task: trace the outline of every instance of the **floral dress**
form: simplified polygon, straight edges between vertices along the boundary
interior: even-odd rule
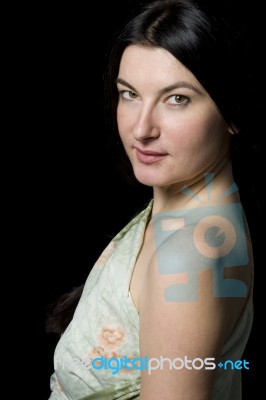
[[[139,399],[140,389],[140,369],[137,363],[134,368],[122,363],[117,367],[117,360],[125,359],[130,360],[140,359],[139,340],[139,315],[131,297],[129,289],[131,278],[137,257],[142,245],[146,226],[151,214],[152,200],[144,211],[136,216],[109,244],[93,267],[86,281],[81,298],[71,322],[57,344],[54,357],[54,367],[55,371],[51,377],[51,394],[48,400],[88,400],[97,399],[114,400]],[[253,309],[251,294],[246,307],[237,325],[224,346],[221,361],[232,358],[241,357],[249,335],[252,323]],[[241,371],[218,369],[215,383],[214,400],[241,400]]]
[[[110,243],[101,255],[91,271],[85,284],[84,290],[72,321],[60,339],[56,348],[54,358],[55,372],[51,378],[51,392],[50,400],[105,399],[131,399],[138,398],[140,387],[140,369],[123,367],[116,373],[111,369],[98,369],[101,359],[92,365],[92,359],[102,356],[106,359],[114,358],[120,359],[126,356],[128,360],[139,357],[139,316],[131,297],[129,289],[130,282],[136,259],[142,244],[146,225],[150,215],[152,206],[152,201],[148,207],[132,220]]]

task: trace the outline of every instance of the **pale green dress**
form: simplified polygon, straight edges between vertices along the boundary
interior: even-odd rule
[[[147,208],[138,215],[114,238],[103,252],[91,271],[86,282],[83,293],[72,321],[60,339],[56,348],[54,360],[55,371],[51,378],[51,394],[48,400],[75,400],[104,399],[108,400],[119,399],[139,399],[141,370],[124,368],[114,375],[110,369],[93,369],[91,363],[95,357],[118,358],[125,356],[129,359],[140,357],[139,348],[139,315],[130,295],[129,286],[136,259],[142,244],[146,225],[151,213],[152,201]],[[232,359],[240,359],[249,336],[252,323],[253,310],[251,295],[245,309],[229,340],[225,343],[221,360]],[[213,400],[241,400],[241,380],[240,371],[226,371],[218,369]]]

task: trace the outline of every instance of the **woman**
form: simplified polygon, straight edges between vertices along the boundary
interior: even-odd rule
[[[102,254],[89,275],[73,318],[59,341],[55,354],[55,372],[51,379],[52,399],[139,399],[234,400],[241,399],[241,368],[249,369],[248,360],[240,361],[251,330],[253,316],[252,303],[253,271],[252,250],[247,226],[232,172],[232,159],[236,145],[245,135],[246,119],[245,89],[241,76],[244,72],[240,57],[243,52],[238,32],[225,17],[225,10],[230,16],[231,10],[215,5],[185,0],[154,1],[128,24],[118,38],[112,52],[108,79],[110,84],[112,105],[121,141],[138,181],[153,188],[153,198],[145,209],[131,221],[111,242]]]

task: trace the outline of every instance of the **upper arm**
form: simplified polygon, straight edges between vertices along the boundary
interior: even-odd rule
[[[228,338],[240,315],[246,301],[246,295],[233,297],[214,295],[223,289],[224,278],[234,278],[248,287],[250,271],[247,266],[226,269],[221,267],[219,249],[217,247],[217,257],[206,259],[204,268],[198,268],[199,259],[184,246],[176,252],[173,248],[176,242],[175,235],[171,235],[157,247],[146,273],[144,285],[145,289],[141,292],[139,309],[140,313],[140,347],[141,357],[148,356],[153,370],[143,370],[141,378],[141,399],[150,400],[163,399],[207,400],[211,398],[212,385],[214,379],[215,369],[206,369],[205,358],[211,358],[218,362],[224,342]],[[173,269],[169,265],[167,258],[171,258]],[[180,270],[178,260],[178,256],[182,261]],[[162,357],[170,359],[162,363]]]

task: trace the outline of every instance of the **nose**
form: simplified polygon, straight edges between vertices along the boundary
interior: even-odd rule
[[[155,110],[142,107],[137,116],[137,119],[133,127],[133,134],[134,138],[138,141],[147,141],[149,140],[158,138],[160,135],[160,130],[156,120]]]

